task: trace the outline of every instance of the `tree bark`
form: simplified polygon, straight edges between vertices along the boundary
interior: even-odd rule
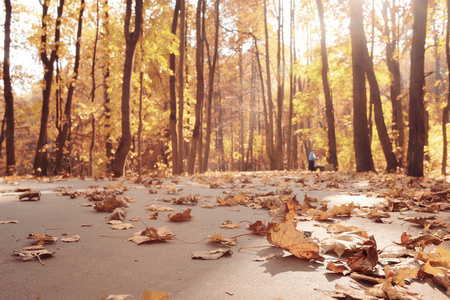
[[[326,47],[326,33],[325,29],[324,18],[323,5],[321,0],[316,0],[318,8],[320,24],[321,32],[321,46],[322,68],[322,79],[324,91],[325,98],[326,114],[327,124],[328,146],[329,150],[328,161],[331,164],[333,164],[334,168],[338,168],[337,147],[335,129],[335,123],[334,110],[328,75],[329,74],[328,59]]]
[[[216,68],[218,57],[218,53],[219,31],[220,23],[219,12],[220,0],[216,0],[215,5],[215,31],[214,48],[214,52],[212,60],[212,64],[210,64],[209,77],[208,82],[209,82],[208,86],[207,109],[206,127],[205,146],[205,151],[203,159],[203,170],[201,170],[202,173],[207,171],[208,167],[209,154],[210,150],[211,139],[212,125],[212,103],[214,91],[214,84]]]
[[[423,165],[425,138],[425,121],[424,90],[425,81],[424,72],[425,44],[426,33],[428,0],[414,0],[414,18],[411,54],[410,87],[409,92],[410,98],[409,119],[410,117],[409,128],[409,138],[407,156],[407,176],[423,177],[424,173]]]
[[[284,90],[284,77],[282,73],[281,58],[282,47],[283,25],[283,11],[282,0],[279,0],[278,30],[277,53],[277,80],[278,84],[277,91],[277,108],[276,131],[276,139],[275,137],[276,145],[276,153],[275,157],[276,163],[276,169],[280,170],[284,169],[283,158],[283,141],[282,118],[283,112]]]
[[[76,50],[73,74],[72,78],[70,78],[70,82],[69,86],[68,93],[65,105],[62,125],[62,129],[59,133],[57,139],[57,145],[58,149],[56,154],[56,158],[55,175],[63,173],[63,164],[64,152],[66,144],[67,138],[71,124],[71,112],[73,96],[75,87],[75,83],[78,78],[78,72],[80,63],[81,49],[81,45],[82,27],[83,21],[84,5],[85,1],[81,0],[80,11],[79,10],[78,23],[77,34],[75,46]]]
[[[42,25],[41,46],[44,49],[40,49],[40,57],[43,64],[44,71],[43,90],[42,108],[41,112],[40,129],[33,167],[35,174],[39,176],[46,176],[48,167],[48,155],[46,147],[47,141],[47,128],[50,108],[49,107],[53,77],[54,63],[57,57],[57,52],[59,48],[61,19],[65,0],[60,0],[57,12],[57,16],[55,30],[54,48],[50,51],[50,57],[47,56],[47,25],[49,2],[45,1],[43,3]]]
[[[15,157],[14,134],[14,99],[12,91],[11,77],[10,72],[10,56],[11,34],[11,21],[12,11],[11,0],[5,0],[5,21],[4,44],[3,78],[4,84],[5,111],[6,123],[6,175],[13,175],[15,170]]]
[[[143,7],[143,0],[136,0],[135,9],[135,20],[134,29],[131,33],[131,28],[132,0],[127,0],[126,5],[126,11],[124,32],[126,43],[125,59],[122,90],[122,102],[121,106],[122,118],[122,123],[121,127],[122,135],[117,149],[115,155],[113,169],[113,173],[115,177],[120,177],[124,175],[124,167],[131,145],[131,119],[130,115],[131,81],[134,59],[135,48],[142,31]]]
[[[353,82],[353,96],[354,142],[356,166],[356,171],[360,172],[375,171],[370,144],[367,117],[367,103],[364,66],[365,50],[365,40],[360,28],[363,28],[362,11],[362,6],[363,2],[360,0],[350,0],[351,12],[350,30],[352,46],[352,60]]]
[[[196,51],[196,59],[197,81],[197,89],[195,111],[195,120],[192,138],[191,142],[188,160],[188,173],[193,175],[195,168],[195,163],[198,146],[199,142],[200,128],[202,121],[201,117],[204,97],[204,84],[203,63],[204,45],[203,28],[204,24],[202,14],[203,16],[203,5],[205,5],[204,0],[198,0],[197,8],[197,12],[196,37],[197,42]]]
[[[172,173],[175,175],[179,174],[178,146],[177,127],[177,118],[176,83],[176,58],[174,53],[171,53],[169,59],[170,69],[172,72],[169,79],[170,91],[170,121],[169,119],[170,127],[170,131],[172,146]],[[180,0],[176,0],[173,17],[171,33],[176,36],[178,19],[180,7]],[[181,68],[180,72],[184,71]]]
[[[103,89],[103,93],[105,112],[105,129],[106,133],[105,142],[106,166],[106,172],[107,176],[111,176],[114,157],[112,153],[113,148],[111,134],[111,101],[109,92],[110,64],[109,59],[110,55],[107,44],[106,51],[106,55],[104,67],[103,82],[104,87]],[[109,25],[109,9],[108,0],[105,0],[103,10],[105,13],[105,19],[103,25],[105,32],[106,39],[107,41],[110,34]]]

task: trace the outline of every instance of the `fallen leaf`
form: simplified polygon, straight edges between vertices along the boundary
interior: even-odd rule
[[[200,207],[202,208],[215,208],[215,204],[205,204]]]
[[[249,225],[248,224],[248,229],[252,230],[254,232],[258,232],[262,234],[265,234],[267,229],[267,226],[261,221],[259,220],[254,223]]]
[[[237,241],[236,239],[232,239],[230,238],[224,237],[220,234],[216,234],[212,236],[208,236],[207,238],[225,245],[229,245],[233,246],[236,245]]]
[[[116,295],[113,294],[106,296],[100,300],[125,300],[129,298],[135,298],[131,295],[125,294]]]
[[[236,228],[240,226],[240,223],[232,223],[232,221],[230,220],[228,220],[224,222],[220,225],[221,228],[232,229]]]
[[[123,224],[119,224],[111,225],[110,228],[114,230],[124,230],[136,227],[134,223],[121,223]]]
[[[336,273],[346,275],[352,272],[352,271],[345,262],[339,261],[331,261],[327,264],[326,269]]]
[[[348,226],[342,225],[339,221],[336,223],[328,225],[327,230],[329,233],[336,234],[346,232],[358,231],[362,231],[363,229],[359,227],[352,226]]]
[[[323,252],[326,253],[332,250],[336,252],[340,258],[345,251],[353,251],[357,249],[363,245],[368,239],[368,234],[364,231],[355,231],[351,232],[346,232],[324,239],[321,243],[321,247],[323,248]]]
[[[258,256],[253,259],[253,261],[266,261],[275,257],[275,255],[274,254],[270,254],[263,257],[260,257]]]
[[[37,257],[42,264],[41,257],[48,257],[54,254],[56,252],[49,252],[48,250],[44,249],[42,250],[38,250],[20,251],[14,251],[14,255],[17,255],[21,257],[23,261],[25,261],[30,260]]]
[[[170,211],[174,211],[174,209],[173,208],[159,205],[149,205],[151,206],[147,206],[145,209],[149,211],[155,211],[159,212]]]
[[[95,203],[94,208],[96,211],[101,212],[112,212],[117,208],[124,208],[129,207],[129,204],[123,199],[116,199],[116,195],[111,198],[107,199],[100,202]]]
[[[91,224],[85,223],[80,226],[82,227],[90,227],[93,225]]]
[[[193,217],[190,215],[191,209],[189,208],[180,213],[174,214],[169,214],[168,216],[170,221],[186,221],[191,219]]]
[[[0,224],[12,224],[19,223],[19,221],[17,220],[10,220],[8,221],[0,221]]]
[[[347,263],[350,268],[355,271],[361,272],[365,274],[370,274],[373,270],[373,269],[378,263],[378,254],[376,242],[373,236],[370,236],[368,240],[364,242],[359,251],[354,257],[350,257],[347,259]]]
[[[66,238],[61,238],[61,241],[64,242],[77,242],[79,241],[81,237],[78,235],[73,235],[72,237]]]
[[[154,241],[163,241],[173,239],[174,237],[173,233],[169,230],[167,230],[167,227],[162,227],[157,229],[150,227],[147,228],[132,235],[134,236],[130,238],[127,240],[135,242],[138,245],[145,242]]]
[[[156,212],[151,214],[146,218],[151,219],[157,219],[159,214],[160,213]]]
[[[125,220],[127,214],[124,208],[120,207],[118,207],[114,209],[114,210],[111,214],[107,219],[107,221],[116,220]]]
[[[142,296],[141,300],[167,300],[171,297],[164,291],[148,291],[145,289],[144,293]]]
[[[22,201],[39,201],[41,196],[41,195],[40,191],[28,191],[19,195],[19,200]],[[28,200],[21,200],[25,198],[28,198]]]
[[[216,260],[222,257],[229,257],[233,254],[232,250],[216,249],[217,250],[205,251],[199,251],[192,253],[191,258],[196,259],[212,260]]]
[[[32,239],[36,239],[38,240],[37,244],[40,245],[44,244],[45,243],[52,243],[56,242],[58,238],[57,237],[53,237],[48,235],[40,234],[29,234],[27,237],[27,238]]]

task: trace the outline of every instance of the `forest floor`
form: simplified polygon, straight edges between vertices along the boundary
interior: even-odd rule
[[[245,173],[210,173],[206,175],[189,177],[147,178],[138,183],[134,180],[2,178],[0,185],[0,300],[44,299],[166,299],[150,297],[167,293],[171,299],[331,299],[373,299],[388,297],[399,299],[448,299],[450,259],[450,243],[448,239],[450,220],[449,183],[434,178],[416,179],[397,174],[365,174],[322,172],[249,172]],[[255,228],[255,235],[247,226],[258,224],[274,226]],[[208,251],[224,249],[220,258]],[[39,191],[40,195],[27,195],[29,190]],[[356,277],[364,272],[367,278],[363,280]],[[295,223],[296,229],[285,229]],[[137,232],[134,242],[129,240]]]

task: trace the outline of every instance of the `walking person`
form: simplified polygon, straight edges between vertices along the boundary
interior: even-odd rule
[[[317,151],[315,150],[317,149],[313,148],[309,155],[309,161],[308,170],[311,171],[316,171],[315,161],[319,159],[315,156],[314,151]]]

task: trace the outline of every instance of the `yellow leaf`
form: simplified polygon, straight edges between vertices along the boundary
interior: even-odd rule
[[[153,291],[148,291],[145,289],[144,293],[141,299],[142,300],[168,300],[170,296],[164,291],[157,291],[151,292]]]

